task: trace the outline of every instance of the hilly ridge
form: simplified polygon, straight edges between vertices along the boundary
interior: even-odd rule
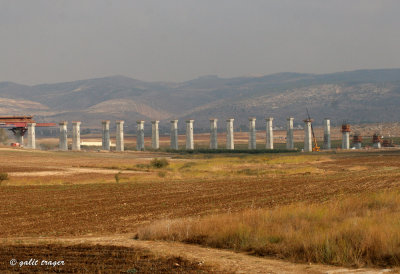
[[[334,122],[338,123],[345,119],[352,123],[371,122],[386,122],[399,121],[400,115],[400,69],[384,69],[380,70],[362,70],[319,75],[313,74],[281,73],[259,77],[220,78],[216,76],[206,76],[180,83],[145,82],[122,76],[116,76],[62,83],[29,86],[6,82],[0,83],[0,115],[23,114],[32,114],[44,121],[81,120],[85,126],[97,127],[102,119],[125,119],[128,126],[133,126],[138,119],[160,119],[164,128],[168,127],[167,121],[171,119],[195,119],[195,128],[209,128],[208,119],[212,117],[220,118],[220,128],[224,128],[222,121],[233,116],[236,127],[247,128],[247,117],[253,116],[257,118],[257,127],[262,128],[266,122],[260,121],[269,116],[274,117],[276,126],[284,126],[287,116],[294,116],[296,124],[301,124],[305,114],[305,108],[308,107],[317,124],[321,123],[323,118],[328,117]],[[179,127],[183,128],[184,124],[182,120]]]

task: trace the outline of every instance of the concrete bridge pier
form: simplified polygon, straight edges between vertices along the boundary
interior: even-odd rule
[[[234,148],[234,136],[233,123],[234,119],[232,118],[226,120],[227,124],[227,134],[226,149],[233,150]]]
[[[210,119],[210,149],[216,149],[218,148],[217,131],[217,125],[218,119],[214,118],[212,119]]]
[[[178,120],[172,120],[170,121],[171,123],[170,140],[170,148],[174,150],[178,150],[179,149],[178,144]]]
[[[255,124],[256,118],[249,118],[249,138],[248,149],[256,149],[256,128]]]
[[[325,118],[324,121],[324,141],[323,148],[327,150],[331,149],[331,141],[330,124],[330,119]]]
[[[289,149],[294,149],[293,129],[293,123],[294,119],[293,117],[289,117],[288,119],[287,117],[287,131],[286,144],[286,148]]]
[[[378,149],[382,148],[381,147],[381,143],[379,142],[377,143],[373,143],[373,148]]]
[[[24,138],[24,130],[22,129],[16,129],[14,132],[15,139],[17,143],[18,143],[22,146],[23,146]]]
[[[153,149],[159,149],[159,121],[157,120],[153,120],[155,121],[151,121],[152,125],[152,142],[151,144]]]
[[[37,123],[29,123],[27,124],[28,130],[28,140],[27,147],[32,149],[36,149],[35,129],[36,124]]]
[[[305,132],[304,143],[304,152],[312,152],[312,135],[311,122],[313,122],[309,119],[305,120],[304,119],[305,125],[305,129],[304,127]]]
[[[372,142],[373,144],[373,148],[380,149],[381,147],[381,138],[380,134],[376,133],[373,136]]]
[[[350,132],[342,132],[342,149],[348,150],[349,148],[350,150],[350,135],[349,137]]]
[[[116,123],[116,151],[124,151],[124,121],[120,120],[117,120]]]
[[[64,121],[59,123],[60,130],[59,145],[59,149],[62,151],[68,151],[68,147],[67,130],[67,126],[68,122]]]
[[[342,149],[346,150],[350,149],[350,125],[348,124],[343,124],[342,127],[341,132],[342,130]]]
[[[355,142],[354,144],[354,148],[357,149],[361,149],[362,147],[362,143],[360,142]]]
[[[361,149],[362,147],[362,139],[363,139],[360,133],[356,132],[353,137],[353,147],[356,149]]]
[[[193,131],[193,124],[194,120],[187,120],[186,123],[186,150],[193,150],[194,148]]]
[[[273,131],[273,118],[271,117],[267,118],[266,119],[266,149],[274,149]]]
[[[72,138],[72,150],[79,151],[81,150],[81,145],[80,132],[80,128],[81,122],[79,121],[73,121],[72,123],[73,127]]]
[[[144,122],[146,121],[140,120],[138,121],[137,122],[137,140],[136,149],[139,151],[144,151],[145,148],[144,143]]]
[[[109,120],[106,120],[102,121],[102,149],[105,150],[109,151],[110,149],[110,122]]]

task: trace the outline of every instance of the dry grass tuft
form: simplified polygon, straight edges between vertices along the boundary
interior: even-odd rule
[[[349,266],[400,266],[400,191],[387,191],[376,194],[366,194],[339,201],[331,201],[325,204],[301,204],[291,205],[270,210],[260,209],[247,210],[241,213],[218,215],[197,218],[161,221],[141,228],[138,233],[138,239],[178,241],[199,244],[212,247],[231,249],[250,252],[256,255],[284,258],[298,262],[309,262]]]

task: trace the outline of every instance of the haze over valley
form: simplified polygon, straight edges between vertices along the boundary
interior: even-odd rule
[[[400,116],[400,69],[385,69],[381,70],[362,70],[329,74],[316,74],[282,73],[256,77],[221,78],[214,76],[206,76],[180,83],[170,82],[146,82],[122,76],[117,76],[60,83],[30,86],[9,82],[0,82],[0,111],[4,114],[34,114],[37,120],[52,122],[77,120],[82,121],[84,127],[99,127],[99,120],[126,120],[128,126],[133,127],[136,121],[142,119],[148,121],[156,119],[161,120],[161,128],[168,128],[170,119],[181,119],[180,125],[183,129],[185,119],[195,119],[195,129],[207,129],[209,125],[208,118],[218,118],[221,122],[228,118],[235,117],[235,127],[245,130],[248,123],[247,118],[253,116],[257,118],[258,128],[264,127],[266,117],[273,116],[275,125],[283,127],[288,116],[296,117],[295,123],[302,124],[302,119],[306,117],[306,107],[308,107],[317,125],[322,123],[323,118],[330,117],[333,123],[341,124],[342,120],[347,120],[351,123],[367,123],[396,122]]]

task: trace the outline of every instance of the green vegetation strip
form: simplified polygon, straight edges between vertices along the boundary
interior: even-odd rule
[[[183,150],[178,150],[166,149],[165,152],[184,154],[219,154],[244,154],[242,153],[249,154],[255,154],[276,153],[294,153],[298,152],[297,150],[277,149],[254,149],[256,150],[240,149],[231,150],[225,149],[205,149]]]

